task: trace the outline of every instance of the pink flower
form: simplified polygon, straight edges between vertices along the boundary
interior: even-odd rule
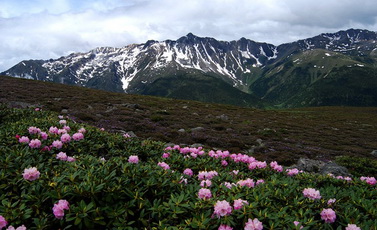
[[[165,159],[170,157],[170,153],[163,153],[162,158],[166,158]]]
[[[21,226],[20,226],[16,228],[12,227],[14,226],[10,226],[5,230],[26,230],[27,228],[23,225]]]
[[[236,184],[228,182],[224,182],[223,185],[229,189],[230,189],[234,186],[236,186]]]
[[[307,188],[303,190],[303,195],[308,198],[312,200],[321,199],[320,193],[319,191],[312,188]]]
[[[60,130],[56,127],[51,126],[49,129],[49,133],[54,134],[58,134],[58,130]]]
[[[73,157],[68,156],[67,159],[68,162],[73,162],[77,160]]]
[[[59,135],[64,134],[68,133],[67,132],[67,130],[63,129],[58,129],[58,133]]]
[[[329,199],[327,203],[329,205],[331,205],[336,202],[336,201],[335,197],[334,199]]]
[[[32,134],[37,134],[41,132],[41,130],[39,128],[32,126],[28,128],[29,133]]]
[[[225,160],[222,160],[221,163],[222,166],[227,166],[228,164],[229,163]]]
[[[208,171],[210,172],[204,171],[200,171],[198,174],[198,179],[201,180],[207,179],[211,180],[213,177],[218,175],[219,174],[215,171]]]
[[[346,228],[344,229],[347,230],[361,230],[361,228],[354,224],[348,224]]]
[[[31,148],[39,148],[41,145],[41,141],[37,139],[34,139],[30,141],[29,146]]]
[[[190,168],[186,168],[183,172],[183,174],[190,176],[193,176],[193,172]]]
[[[71,128],[68,126],[64,126],[63,129],[64,129],[68,132],[70,132]]]
[[[48,138],[48,134],[45,132],[40,132],[40,137],[41,135],[42,140],[47,140]]]
[[[65,120],[60,120],[59,123],[61,125],[66,125],[67,123],[67,121]]]
[[[213,196],[212,195],[210,190],[205,188],[201,188],[198,193],[198,197],[201,199],[209,199]]]
[[[226,216],[231,214],[232,210],[232,208],[230,204],[225,200],[221,201],[217,201],[215,205],[214,206],[214,213],[219,219],[222,216]]]
[[[54,204],[53,209],[52,208],[53,212],[53,213],[57,219],[62,219],[64,216],[64,210],[69,210],[69,205],[68,201],[64,200],[59,200],[58,203]]]
[[[227,225],[223,225],[223,224],[219,226],[218,230],[233,230],[233,228]]]
[[[253,220],[249,218],[248,221],[247,223],[246,221],[245,228],[243,229],[248,230],[261,230],[263,229],[263,225],[262,222],[261,222],[256,218],[253,219]]]
[[[128,160],[129,164],[130,163],[138,164],[139,160],[138,156],[132,155],[131,155]]]
[[[377,182],[375,178],[376,177],[361,177],[360,180],[364,181],[369,184],[371,185],[375,185]]]
[[[59,152],[56,157],[56,159],[63,160],[61,161],[66,161],[67,160],[67,156],[65,152]]]
[[[52,150],[51,149],[51,147],[49,146],[45,146],[40,150],[43,152]]]
[[[24,136],[23,136],[18,139],[19,143],[29,143],[30,141],[28,137]]]
[[[240,170],[233,170],[231,173],[235,174],[233,175],[238,175],[239,171]]]
[[[295,221],[293,222],[295,226],[301,225],[300,228],[301,230],[303,227],[300,223],[299,221]]]
[[[334,211],[330,208],[326,209],[323,209],[321,213],[320,212],[321,218],[321,219],[325,221],[327,223],[331,223],[335,222],[336,218],[336,214],[335,211]]]
[[[166,170],[170,169],[170,167],[167,163],[163,162],[158,162],[158,166],[159,166]]]
[[[211,180],[202,180],[200,184],[201,187],[210,187],[212,184]]]
[[[61,142],[66,143],[70,142],[71,138],[71,136],[70,135],[65,133],[64,135],[63,133],[60,139],[61,139]]]
[[[288,176],[293,176],[298,174],[299,172],[300,171],[296,168],[292,168],[294,169],[287,169],[286,171]]]
[[[256,181],[256,185],[262,184],[266,182],[262,179],[259,179]]]
[[[32,167],[30,168],[24,169],[23,175],[22,173],[24,179],[26,180],[33,181],[39,178],[40,174],[40,173],[37,169],[36,167]]]
[[[241,209],[243,205],[247,204],[249,203],[245,200],[239,199],[235,200],[234,199],[234,203],[233,206],[235,210],[240,209]]]
[[[77,131],[80,133],[84,133],[82,134],[86,133],[86,129],[82,127],[83,128],[81,128]]]
[[[182,183],[187,184],[188,182],[188,181],[185,177],[184,179],[182,175],[180,182],[178,183]]]
[[[246,186],[250,188],[253,188],[255,185],[254,181],[253,180],[253,179],[248,178],[245,180],[241,180],[236,183],[241,186]]]
[[[3,216],[0,215],[0,228],[1,230],[4,226],[5,228],[8,223]]]
[[[52,147],[54,147],[58,149],[62,148],[63,144],[61,141],[57,140],[55,140],[54,142],[53,140]]]
[[[74,134],[73,133],[72,138],[73,140],[78,141],[84,139],[84,137],[83,133],[79,132]]]

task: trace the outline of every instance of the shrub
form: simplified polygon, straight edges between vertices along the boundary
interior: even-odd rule
[[[276,171],[277,163],[267,164],[245,154],[232,154],[227,151],[210,151],[199,148],[185,148],[178,146],[163,148],[164,143],[134,138],[126,138],[119,134],[112,134],[100,129],[75,122],[65,117],[70,130],[66,133],[70,135],[82,131],[85,138],[65,142],[60,150],[50,146],[53,141],[59,139],[62,134],[48,134],[47,140],[42,140],[39,133],[30,134],[28,128],[32,126],[47,132],[52,125],[62,130],[57,114],[44,111],[4,109],[0,112],[2,121],[0,125],[0,149],[2,156],[0,160],[0,214],[3,223],[14,226],[24,225],[29,229],[217,229],[221,226],[227,226],[239,229],[252,226],[268,229],[297,229],[302,226],[307,229],[342,229],[349,224],[355,224],[363,229],[373,229],[377,224],[376,216],[377,194],[376,186],[356,178],[352,180],[337,179],[330,176],[320,176],[304,173],[288,176],[284,169],[281,173]],[[41,140],[41,147],[31,149],[28,144],[17,141],[20,136],[28,136],[30,140],[37,139]],[[314,200],[306,198],[303,194],[305,188],[312,188],[319,192],[321,197]],[[206,180],[207,187],[205,199],[198,197],[202,180]],[[34,168],[33,173],[38,175],[29,180],[23,178],[24,169]],[[336,218],[321,217],[321,211],[330,209],[335,212]],[[67,161],[61,152],[75,160]],[[259,167],[248,167],[252,163]],[[187,175],[188,168],[193,171]],[[238,204],[241,199],[242,205]]]

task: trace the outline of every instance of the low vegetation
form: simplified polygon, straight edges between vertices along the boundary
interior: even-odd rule
[[[45,82],[5,77],[0,77],[0,102],[15,107],[26,107],[33,105],[48,111],[63,112],[77,122],[84,122],[112,133],[122,133],[132,131],[140,138],[185,145],[200,144],[209,149],[226,149],[232,152],[241,153],[252,153],[257,158],[264,161],[276,161],[287,166],[293,164],[301,157],[328,161],[333,160],[338,156],[357,157],[373,159],[370,153],[377,148],[377,128],[377,108],[371,107],[362,108],[358,107],[336,107],[302,108],[286,110],[262,110],[215,104],[207,104],[193,101],[125,94],[108,92]]]
[[[126,134],[110,133],[103,129],[91,126],[43,108],[14,109],[2,106],[0,112],[0,149],[2,156],[0,160],[0,228],[24,226],[30,229],[291,229],[376,229],[377,221],[376,179],[365,174],[361,177],[336,178],[330,175],[322,176],[287,169],[275,161],[264,161],[247,154],[237,154],[229,151],[187,147],[176,145],[167,148],[165,143],[146,139],[131,137]],[[270,135],[271,131],[265,130],[266,135]]]

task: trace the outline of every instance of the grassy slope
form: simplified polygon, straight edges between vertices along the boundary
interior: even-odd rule
[[[260,160],[276,160],[282,164],[288,165],[293,163],[300,157],[328,160],[340,155],[367,157],[372,150],[377,149],[377,115],[377,108],[331,107],[294,109],[290,110],[259,110],[226,105],[208,104],[197,102],[145,96],[121,94],[57,84],[5,77],[0,77],[0,102],[7,103],[17,106],[24,102],[40,106],[45,109],[59,112],[63,109],[68,109],[69,115],[79,121],[83,121],[114,132],[127,131],[133,131],[140,137],[180,144],[186,144],[201,143],[208,147],[226,149],[233,152],[241,152],[254,148],[256,157]],[[196,127],[204,127],[202,131],[190,131]],[[258,145],[257,138],[262,140],[263,146]],[[181,128],[186,129],[185,133],[177,132]]]
[[[369,61],[361,58],[352,58],[345,55],[324,50],[311,50],[291,56],[288,61],[277,65],[268,67],[264,77],[260,78],[251,86],[251,90],[259,96],[281,107],[320,106],[345,105],[352,106],[377,106],[377,96],[376,92],[377,82],[377,77],[375,67],[372,59],[370,64],[365,64]]]

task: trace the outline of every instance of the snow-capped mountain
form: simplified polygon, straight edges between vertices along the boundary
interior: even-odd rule
[[[144,44],[134,44],[119,48],[103,47],[92,50],[86,53],[74,53],[68,56],[54,60],[40,61],[24,61],[12,68],[2,74],[18,77],[49,81],[54,81],[71,84],[86,86],[91,79],[101,77],[105,74],[111,73],[114,79],[121,84],[121,88],[125,91],[138,91],[132,87],[135,82],[146,84],[158,78],[159,72],[166,70],[167,68],[180,69],[193,69],[217,74],[223,77],[234,85],[243,84],[241,75],[249,73],[251,68],[261,67],[266,64],[268,60],[277,58],[277,47],[264,43],[259,43],[243,38],[237,41],[228,42],[218,41],[212,38],[200,38],[190,33],[186,36],[182,37],[176,41],[169,40],[160,42],[154,41],[149,41]]]
[[[267,94],[278,86],[269,83],[264,87],[265,93],[254,87],[261,81],[265,81],[267,77],[271,79],[288,63],[293,61],[292,57],[299,54],[309,54],[308,51],[317,50],[326,50],[329,55],[338,54],[344,55],[353,60],[355,64],[364,65],[369,59],[369,64],[375,63],[377,34],[371,31],[350,29],[351,30],[322,34],[315,37],[276,46],[271,44],[256,42],[245,38],[235,41],[219,41],[213,38],[199,37],[190,33],[174,41],[170,40],[162,41],[148,41],[143,44],[134,44],[119,48],[105,47],[97,48],[86,53],[75,53],[53,60],[35,60],[23,61],[1,74],[17,77],[56,82],[119,92],[136,93],[144,93],[154,86],[156,82],[163,78],[175,76],[184,73],[199,74],[207,75],[227,83],[235,88],[247,93],[257,92],[258,96],[266,98]],[[297,57],[299,61],[303,57]],[[283,80],[278,84],[284,84]]]

